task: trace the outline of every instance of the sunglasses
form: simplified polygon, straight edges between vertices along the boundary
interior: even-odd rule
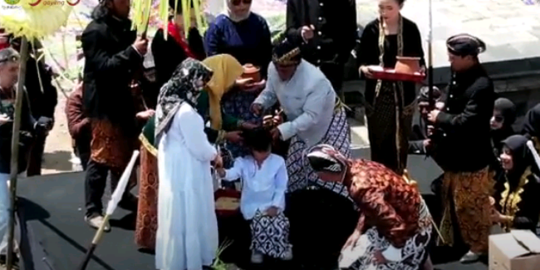
[[[231,4],[235,6],[239,6],[242,3],[246,5],[250,5],[252,2],[252,0],[231,0]]]
[[[17,56],[12,56],[4,59],[0,59],[0,63],[11,62],[17,62],[19,61],[19,57]]]

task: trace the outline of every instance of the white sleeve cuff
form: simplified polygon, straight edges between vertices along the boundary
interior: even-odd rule
[[[281,124],[276,128],[280,131],[281,137],[281,139],[285,141],[293,137],[296,133],[293,127],[292,122],[286,122]]]

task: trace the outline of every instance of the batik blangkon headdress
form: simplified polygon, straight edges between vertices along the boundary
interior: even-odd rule
[[[295,65],[301,63],[301,52],[300,47],[287,39],[284,40],[275,45],[273,51],[272,58],[273,64],[284,65]]]
[[[314,171],[319,172],[341,173],[347,170],[347,158],[343,155],[331,145],[324,144],[320,144],[314,146],[307,151],[307,157],[310,164]]]

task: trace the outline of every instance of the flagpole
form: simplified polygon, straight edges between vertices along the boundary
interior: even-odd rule
[[[10,203],[8,225],[8,236],[6,260],[6,270],[12,270],[14,259],[14,244],[15,220],[17,188],[17,180],[19,169],[18,159],[19,155],[25,153],[19,153],[19,137],[21,121],[23,99],[24,95],[24,88],[26,77],[26,67],[28,56],[28,41],[26,37],[21,37],[19,78],[17,83],[15,107],[11,146],[11,156],[10,179]]]
[[[434,109],[435,105],[434,94],[433,95],[434,90],[433,69],[433,58],[432,45],[433,37],[432,33],[433,29],[432,12],[432,0],[428,0],[429,18],[428,16],[429,23],[428,21],[429,26],[428,35],[428,67],[427,71],[428,79],[428,91],[429,105],[430,109]]]

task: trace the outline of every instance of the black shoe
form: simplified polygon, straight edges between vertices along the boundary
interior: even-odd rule
[[[136,212],[138,208],[138,197],[137,197],[134,195],[131,194],[121,200],[118,205],[121,208],[132,212]]]

